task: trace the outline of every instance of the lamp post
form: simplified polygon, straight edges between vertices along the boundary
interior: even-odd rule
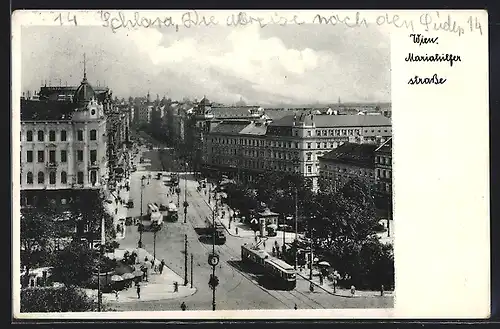
[[[155,261],[156,259],[156,237],[158,230],[159,232],[160,226],[158,224],[154,224],[152,228],[153,228],[154,246],[153,257]]]
[[[295,238],[294,269],[296,270],[298,266],[298,259],[297,255],[298,247],[298,190],[297,186],[299,182],[300,177],[299,172],[299,168],[300,160],[298,156],[296,156],[293,161],[294,165],[295,172],[297,180],[295,187]]]
[[[184,223],[188,222],[187,221],[187,209],[189,205],[187,201],[187,170],[188,164],[186,161],[185,166],[185,176],[184,183],[185,181],[184,188],[184,202],[183,204],[184,208]]]
[[[212,208],[212,219],[213,223],[212,232],[213,237],[212,242],[212,252],[209,256],[208,261],[210,266],[211,264],[212,268],[212,273],[210,277],[209,284],[209,285],[212,290],[212,310],[215,311],[216,309],[216,288],[218,284],[218,279],[216,275],[215,274],[215,269],[218,263],[219,263],[219,259],[218,255],[215,254],[215,244],[216,238],[215,223],[215,208]]]
[[[206,183],[209,185],[208,188],[208,193],[209,191],[208,196],[208,202],[210,205],[211,201],[211,190],[212,192],[211,183],[209,182]]]
[[[313,276],[313,229],[311,224],[310,235],[310,271],[309,280],[312,280]]]
[[[188,245],[187,234],[185,234],[185,238],[184,255],[184,263],[185,271],[184,282],[184,286],[187,286],[188,282]]]
[[[140,235],[138,243],[138,248],[142,248],[143,244],[142,242],[143,224],[143,197],[144,181],[146,178],[146,176],[144,174],[141,178],[141,190],[140,209],[140,218],[139,231]]]
[[[294,259],[295,257],[294,269],[297,269],[298,261],[297,257],[298,239],[298,197],[297,186],[295,189],[295,254]]]
[[[191,256],[191,269],[190,267],[191,273],[191,288],[193,288],[193,269],[194,257],[192,253]]]

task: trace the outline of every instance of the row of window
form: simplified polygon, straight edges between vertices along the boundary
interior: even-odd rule
[[[349,170],[349,171],[345,168],[338,168],[337,172],[327,171],[321,171],[321,176],[326,177],[324,178],[331,177],[337,177],[337,176],[341,177],[343,175],[338,173],[343,173],[346,175],[350,176],[354,175],[358,177],[360,177],[373,178],[374,174],[374,173],[368,170]]]
[[[391,161],[390,157],[378,156],[375,157],[375,162],[376,164],[391,165]]]
[[[37,163],[41,163],[45,162],[45,151],[40,149],[37,153]],[[49,150],[49,163],[57,163],[56,156],[56,150]],[[67,163],[67,150],[60,150],[60,163]],[[97,163],[97,150],[90,150],[90,163]],[[26,159],[28,163],[33,163],[33,150],[26,150]],[[76,157],[78,162],[83,162],[83,150],[76,150]]]
[[[280,163],[275,163],[271,165],[267,165],[265,161],[249,160],[244,160],[240,162],[234,161],[234,159],[229,159],[217,157],[213,159],[213,164],[226,165],[226,166],[230,165],[234,167],[238,167],[241,166],[245,168],[252,169],[262,169],[260,170],[268,169],[272,169],[278,171],[299,172],[299,168],[292,165]],[[306,165],[306,173],[313,173],[313,165]]]
[[[299,142],[283,141],[270,141],[250,139],[238,139],[230,138],[212,137],[212,144],[229,145],[240,145],[244,146],[265,147],[294,148],[299,148]],[[350,140],[347,138],[341,138],[334,141],[330,141],[318,142],[315,145],[317,149],[324,148],[336,148],[340,142]],[[308,149],[312,148],[313,144],[311,141],[306,144]]]
[[[333,185],[334,190],[337,190],[343,186],[351,177],[339,175],[332,177],[321,177],[327,182],[328,182]],[[376,186],[379,191],[388,192],[390,192],[392,186],[388,183],[378,183]]]
[[[41,142],[45,142],[45,132],[42,130],[38,130],[37,133],[37,140]],[[50,130],[48,136],[48,140],[51,141],[56,141],[56,131],[54,130]],[[32,130],[28,130],[27,132],[26,130],[26,139],[29,143],[33,141],[33,132]],[[67,131],[65,130],[61,130],[60,133],[60,141],[67,141]],[[79,141],[83,141],[84,139],[84,135],[83,130],[79,129],[81,130],[77,130],[77,140]],[[90,131],[90,140],[97,140],[97,130],[93,129],[91,130]]]
[[[316,130],[315,132],[316,136],[324,136],[322,137],[331,136],[345,136],[360,135],[362,131],[362,129],[331,129],[329,130]],[[382,133],[382,130],[386,133],[388,132],[388,131],[387,127],[386,129],[376,129],[378,133]],[[307,136],[310,138],[312,134],[310,130],[307,131]],[[366,129],[365,128],[364,133],[369,133],[370,129]],[[372,133],[375,133],[375,129],[371,129],[371,134]]]
[[[55,185],[56,183],[56,173],[55,171],[51,171],[50,173],[49,171],[49,184],[51,185]],[[40,184],[45,184],[45,173],[41,171],[39,171],[37,177],[37,183]],[[63,184],[67,184],[67,173],[63,170],[60,174],[60,183]],[[77,174],[77,183],[79,184],[83,184],[84,178],[84,173],[80,170]],[[26,182],[28,185],[32,185],[34,180],[32,172],[28,172],[26,178]]]
[[[392,175],[392,174],[391,170],[381,169],[376,169],[376,177],[379,178],[385,178],[390,179]]]

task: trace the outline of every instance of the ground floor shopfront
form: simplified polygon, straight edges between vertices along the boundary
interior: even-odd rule
[[[31,190],[21,190],[20,200],[21,202],[21,208],[26,207],[36,207],[54,206],[64,210],[65,207],[70,207],[71,204],[81,198],[87,198],[92,197],[99,198],[103,198],[103,190],[99,187],[94,189],[65,189],[49,190],[45,189]]]

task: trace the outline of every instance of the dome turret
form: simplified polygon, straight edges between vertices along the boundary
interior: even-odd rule
[[[91,100],[95,99],[96,94],[95,93],[94,89],[92,87],[88,82],[86,74],[85,55],[84,56],[84,74],[83,79],[80,85],[75,92],[73,99],[74,103],[85,104],[89,103]]]

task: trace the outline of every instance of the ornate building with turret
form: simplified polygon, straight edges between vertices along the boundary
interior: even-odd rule
[[[63,88],[64,95],[71,95],[63,99],[54,96],[62,93],[56,88],[40,91],[40,100],[21,100],[21,145],[20,149],[21,155],[21,206],[37,206],[47,202],[59,205],[69,204],[72,198],[83,190],[102,190],[106,185],[110,177],[107,114],[112,109],[111,94],[107,88],[96,92],[87,79],[85,68],[81,83],[72,95],[67,87]]]

